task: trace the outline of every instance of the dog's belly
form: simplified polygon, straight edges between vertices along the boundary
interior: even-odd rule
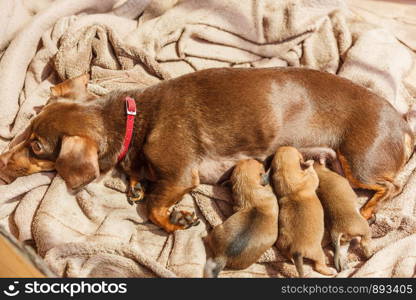
[[[197,166],[200,182],[204,184],[218,184],[228,179],[231,174],[233,168],[238,161],[246,159],[256,159],[261,161],[265,161],[269,157],[273,155],[279,147],[284,145],[291,146],[298,148],[319,147],[326,147],[333,148],[335,144],[331,139],[331,135],[327,135],[319,134],[319,130],[306,128],[302,130],[297,130],[300,126],[290,126],[293,124],[289,124],[281,130],[284,134],[277,134],[272,138],[266,141],[261,141],[254,140],[252,144],[247,144],[243,147],[235,147],[236,152],[226,156],[215,154],[225,149],[214,149],[212,147],[207,155],[201,159]],[[274,128],[270,128],[271,131],[279,132]],[[261,144],[261,148],[257,147]]]
[[[327,139],[317,138],[318,134],[305,129],[302,134],[290,134],[277,135],[272,139],[266,142],[263,146],[263,150],[260,151],[256,146],[260,143],[248,145],[240,148],[233,154],[223,157],[225,156],[214,154],[218,151],[212,149],[211,152],[200,161],[197,167],[199,174],[200,182],[204,184],[218,184],[228,179],[231,174],[233,168],[238,161],[246,159],[256,159],[264,162],[268,157],[272,156],[279,147],[284,145],[293,146],[298,148],[303,147],[316,147],[320,146],[325,147],[331,147],[331,141]],[[291,130],[285,128],[286,133]]]
[[[212,159],[206,159],[200,164],[198,169],[199,173],[200,182],[204,184],[216,184],[226,179],[227,175],[229,176],[229,174],[236,163],[238,159],[227,158],[229,159],[222,159],[218,160]]]
[[[264,160],[267,155],[259,157],[252,157],[245,155],[239,154],[234,155],[236,156],[228,157],[214,157],[206,158],[202,160],[198,167],[200,182],[204,184],[216,184],[220,183],[229,178],[231,174],[232,169],[238,161],[245,159],[254,158]]]

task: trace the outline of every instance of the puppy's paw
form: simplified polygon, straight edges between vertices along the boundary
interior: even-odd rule
[[[200,220],[195,216],[195,212],[189,213],[191,212],[183,211],[173,211],[170,216],[170,223],[178,225],[183,226],[184,230],[193,226],[197,226],[200,222]]]
[[[364,248],[363,250],[362,248],[363,257],[367,260],[369,260],[374,254],[374,252],[368,249]]]
[[[314,160],[309,160],[301,162],[301,166],[305,169],[311,168],[313,166],[314,162]]]
[[[373,224],[377,221],[377,216],[378,215],[374,214],[367,220],[369,225],[371,226]]]
[[[367,260],[371,258],[374,254],[375,252],[373,248],[368,245],[363,245],[362,243],[361,248],[361,249],[363,257]]]
[[[336,153],[333,149],[329,148],[321,148],[323,149],[321,153],[319,155],[319,160],[320,164],[325,165],[327,161],[331,162],[337,159],[337,157]]]
[[[127,196],[129,204],[133,205],[135,203],[140,201],[144,199],[145,191],[143,187],[140,182],[133,187],[131,186],[128,191],[127,194]]]
[[[332,276],[336,275],[336,272],[332,269],[326,266],[327,265],[320,264],[316,264],[315,266],[315,270],[320,273],[327,276]]]

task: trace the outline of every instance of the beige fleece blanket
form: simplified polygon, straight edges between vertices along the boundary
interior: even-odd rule
[[[33,107],[45,103],[49,94],[49,87],[65,79],[87,72],[91,74],[90,90],[101,95],[115,89],[149,86],[163,80],[198,70],[213,67],[250,67],[297,66],[313,68],[344,76],[387,98],[401,112],[405,112],[416,97],[416,69],[413,64],[416,48],[416,6],[409,4],[356,0],[279,0],[187,0],[151,1],[71,0],[49,1],[0,0],[0,147],[4,151],[11,139],[25,127],[34,115]],[[124,175],[111,171],[75,194],[67,189],[62,179],[53,173],[37,174],[20,178],[8,185],[0,185],[0,223],[22,242],[34,243],[38,252],[57,276],[80,277],[200,277],[206,260],[206,253],[201,237],[231,214],[232,199],[227,188],[202,184],[177,204],[182,208],[195,211],[202,221],[198,226],[171,234],[167,234],[149,222],[143,204],[129,205],[125,196],[126,182]],[[353,242],[348,253],[348,269],[336,276],[343,277],[416,277],[416,159],[414,155],[398,178],[406,184],[403,193],[382,207],[372,228],[376,254],[367,261],[363,260]],[[255,264],[245,270],[221,272],[222,277],[283,277],[296,276],[295,268],[273,247]],[[307,265],[306,276],[322,277]],[[331,266],[333,251],[328,245],[325,250]],[[364,194],[360,196],[361,204],[368,196]]]

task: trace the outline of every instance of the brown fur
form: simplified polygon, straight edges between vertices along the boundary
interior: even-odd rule
[[[321,245],[324,233],[324,215],[322,206],[315,192],[318,186],[318,177],[312,165],[309,163],[305,170],[302,168],[303,158],[300,152],[296,149],[292,147],[280,147],[277,151],[272,163],[272,183],[279,197],[279,233],[277,245],[287,257],[294,260],[297,269],[300,277],[303,277],[303,258],[310,258],[314,263],[314,269],[319,272],[326,275],[332,275],[331,270],[326,267],[324,253]]]
[[[319,179],[319,185],[317,190],[317,194],[323,206],[325,214],[325,223],[330,232],[332,242],[335,249],[334,259],[335,265],[338,271],[343,270],[342,260],[340,256],[340,240],[349,241],[355,237],[361,237],[361,245],[367,258],[371,255],[370,242],[371,244],[371,234],[369,226],[367,222],[360,214],[357,208],[357,197],[346,178],[339,175],[325,167],[325,165],[315,162],[314,167]]]
[[[410,156],[406,144],[414,144],[414,138],[409,126],[402,116],[385,100],[345,79],[328,73],[296,68],[231,69],[204,70],[159,83],[146,89],[123,92],[112,92],[101,98],[80,103],[59,100],[46,106],[32,122],[23,140],[9,151],[0,156],[0,176],[8,181],[32,172],[44,170],[43,167],[26,167],[47,160],[53,163],[59,156],[61,144],[64,137],[75,136],[88,138],[96,148],[100,172],[105,172],[116,165],[124,136],[126,119],[124,97],[129,96],[135,98],[138,109],[132,144],[126,157],[118,164],[128,175],[135,176],[143,166],[147,178],[152,181],[147,198],[150,219],[167,231],[186,228],[170,222],[168,209],[183,197],[185,193],[194,187],[192,171],[196,170],[202,183],[217,183],[240,159],[253,158],[263,160],[272,155],[280,145],[290,145],[298,148],[323,146],[335,149],[345,158],[345,164],[350,169],[348,180],[354,180],[377,193],[364,210],[366,217],[373,211],[367,208],[379,199],[387,201],[393,194],[385,187],[394,182],[394,177]],[[42,139],[45,152],[41,155],[35,155],[29,150],[34,139]],[[78,174],[83,185],[94,177]],[[406,133],[413,143],[406,143]],[[84,155],[85,148],[79,155]]]
[[[278,210],[277,199],[269,185],[262,186],[262,177],[265,172],[263,165],[259,162],[255,160],[243,160],[238,162],[232,174],[231,179],[236,212],[223,223],[215,227],[206,238],[206,241],[213,254],[213,265],[207,264],[206,271],[206,277],[212,272],[214,277],[226,266],[233,269],[245,269],[257,261],[260,256],[276,242],[277,236],[277,226]],[[213,269],[209,272],[208,268]]]

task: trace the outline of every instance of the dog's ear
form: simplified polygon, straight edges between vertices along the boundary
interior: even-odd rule
[[[27,128],[17,135],[14,138],[9,144],[8,147],[8,149],[12,149],[15,146],[28,139],[32,131],[32,127],[30,124]]]
[[[83,74],[83,75],[76,77],[68,79],[61,83],[50,88],[52,98],[53,97],[60,97],[68,99],[79,100],[86,100],[90,98],[92,94],[87,91],[87,86],[89,79],[89,74]]]
[[[99,175],[98,152],[98,148],[95,142],[89,138],[77,136],[65,136],[63,138],[60,153],[57,160],[56,159],[55,167],[60,176],[64,179],[68,187],[72,189],[78,189],[96,179]]]

